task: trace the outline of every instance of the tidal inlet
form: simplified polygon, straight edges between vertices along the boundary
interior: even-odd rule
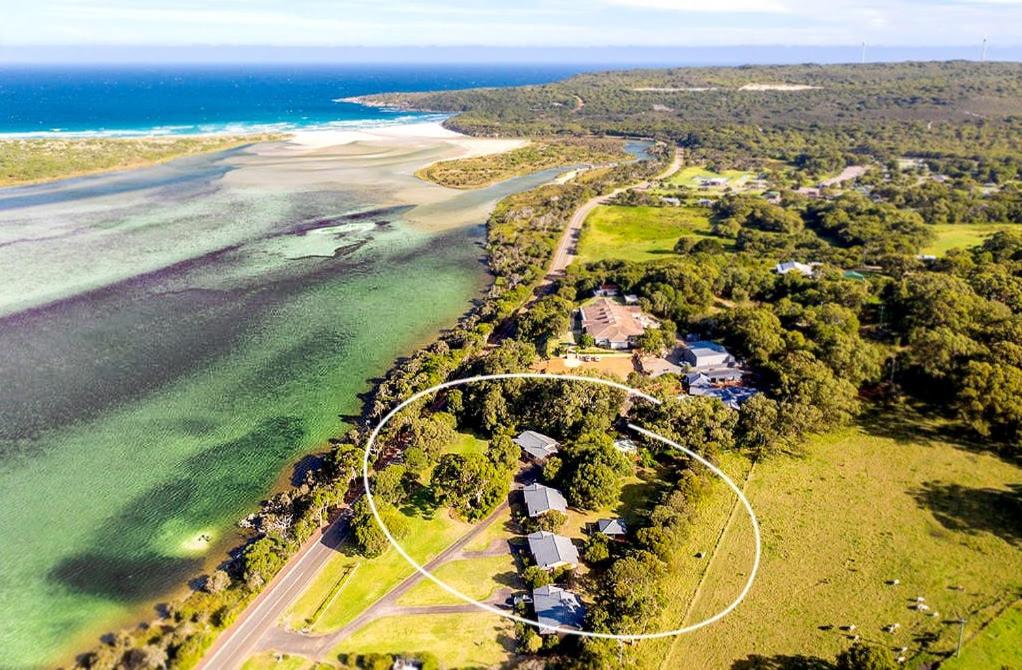
[[[157,601],[181,587],[231,545],[235,524],[269,493],[290,464],[343,429],[342,417],[360,412],[359,395],[394,362],[466,312],[488,282],[481,249],[486,214],[500,196],[539,184],[552,176],[543,172],[468,193],[446,189],[417,180],[415,170],[434,160],[509,148],[505,142],[465,139],[430,124],[367,132],[306,132],[289,141],[260,144],[131,171],[0,190],[0,538],[0,668],[29,668],[52,664],[100,634],[148,614]]]

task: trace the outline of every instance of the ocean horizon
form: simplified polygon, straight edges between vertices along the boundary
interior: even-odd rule
[[[27,65],[0,67],[0,138],[140,137],[209,134],[279,133],[313,129],[349,129],[443,120],[448,115],[421,113],[360,105],[344,99],[373,93],[455,89],[485,86],[511,86],[549,82],[598,67],[535,65],[437,66],[399,66],[386,64],[353,66],[296,65],[227,65],[77,66]]]

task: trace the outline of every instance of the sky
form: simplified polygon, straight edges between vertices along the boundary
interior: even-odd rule
[[[977,45],[987,36],[992,46],[1022,44],[1022,0],[365,0],[0,0],[0,48],[52,45],[184,45],[359,46],[647,46],[766,45],[853,45],[864,41],[876,45]]]

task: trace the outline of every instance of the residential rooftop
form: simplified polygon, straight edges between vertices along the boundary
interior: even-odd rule
[[[559,490],[537,483],[524,487],[523,492],[528,515],[533,518],[550,511],[566,512],[567,506],[566,500]]]
[[[544,569],[551,569],[563,566],[576,566],[579,562],[579,553],[569,538],[546,531],[538,531],[528,535],[527,538],[530,550],[538,566]]]
[[[554,627],[580,629],[584,623],[585,609],[575,594],[555,585],[546,585],[533,590],[533,604],[536,614],[536,620],[540,624],[539,633],[543,635],[556,633]]]
[[[544,460],[558,451],[559,446],[559,442],[550,437],[532,430],[526,430],[517,436],[513,441],[517,444],[530,456],[536,460]]]

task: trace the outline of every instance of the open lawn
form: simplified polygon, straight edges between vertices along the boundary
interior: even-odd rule
[[[681,169],[668,179],[668,183],[678,186],[683,186],[695,189],[699,189],[701,180],[726,178],[728,182],[724,187],[713,187],[709,190],[722,190],[728,187],[737,188],[755,176],[752,172],[735,170],[728,170],[718,173],[700,166],[689,166]]]
[[[353,552],[347,553],[343,544],[341,550],[317,575],[302,595],[283,617],[285,625],[299,630],[307,627],[315,633],[325,633],[341,628],[415,570],[391,547],[381,556],[374,559],[364,559]],[[401,544],[420,563],[425,562],[451,544],[470,529],[470,525],[453,519],[444,511],[438,511],[432,519],[408,515],[409,531]],[[353,567],[356,571],[354,578],[346,581],[339,592],[335,587]]]
[[[707,490],[696,509],[691,531],[676,551],[669,567],[670,577],[665,586],[665,594],[670,603],[654,626],[650,626],[650,630],[674,630],[696,621],[687,615],[701,581],[709,567],[714,548],[721,538],[733,513],[736,526],[747,527],[743,510],[735,508],[737,497],[719,477],[713,477]],[[643,642],[640,651],[643,667],[654,668],[669,654],[676,637]],[[747,458],[734,453],[720,454],[717,464],[738,486],[742,486],[751,466]],[[747,533],[742,536],[748,542],[748,560],[738,568],[744,578],[752,564],[752,534]],[[742,583],[728,584],[723,597],[730,600],[737,596]],[[683,667],[701,667],[687,664]]]
[[[429,652],[436,655],[447,668],[482,667],[496,667],[509,658],[509,651],[505,645],[511,646],[512,625],[510,621],[496,615],[473,611],[468,613],[407,615],[382,618],[371,623],[359,630],[333,650],[333,654],[350,653],[358,654],[373,653]]]
[[[864,641],[909,648],[910,668],[933,656],[917,654],[927,639],[931,653],[950,653],[957,641],[957,626],[947,622],[964,614],[977,627],[1017,597],[1022,585],[1022,527],[1018,522],[1022,468],[995,455],[947,441],[948,427],[907,410],[891,410],[848,430],[812,440],[804,458],[776,457],[757,465],[746,490],[762,526],[764,550],[760,574],[746,601],[725,619],[695,633],[676,638],[667,654],[655,646],[641,652],[647,667],[690,667],[727,668],[756,654],[775,659],[803,654],[830,659],[850,643],[840,626],[854,624]],[[726,605],[746,576],[751,554],[750,526],[739,516],[723,538],[688,622],[702,618]],[[930,612],[914,610],[910,598],[924,596]],[[894,622],[902,625],[895,634],[884,633],[881,628]]]
[[[466,456],[473,454],[484,454],[488,447],[488,442],[473,435],[468,433],[458,433],[457,440],[446,449],[444,453],[453,453]]]
[[[710,232],[710,223],[704,209],[692,207],[635,207],[610,205],[596,207],[586,221],[579,245],[579,261],[583,263],[607,259],[618,259],[632,261],[648,261],[672,254],[675,245],[681,236],[708,237]]]
[[[487,599],[500,588],[509,587],[522,588],[517,579],[515,561],[509,552],[499,556],[478,557],[452,561],[445,563],[433,571],[435,576],[468,596],[481,601]],[[423,580],[398,600],[397,604],[403,606],[415,606],[460,603],[464,602],[428,580]]]
[[[1018,224],[937,224],[929,227],[937,234],[934,242],[922,250],[923,254],[939,256],[954,248],[967,248],[981,244],[986,238],[1001,230],[1022,230],[1022,226]]]
[[[281,654],[279,655],[275,652],[267,652],[248,659],[242,667],[242,670],[331,670],[339,666],[332,664],[318,663],[299,655]]]
[[[965,644],[960,656],[949,660],[941,664],[941,670],[968,670],[1009,668],[1013,669],[1022,668],[1022,603],[1017,603],[1000,615]]]

